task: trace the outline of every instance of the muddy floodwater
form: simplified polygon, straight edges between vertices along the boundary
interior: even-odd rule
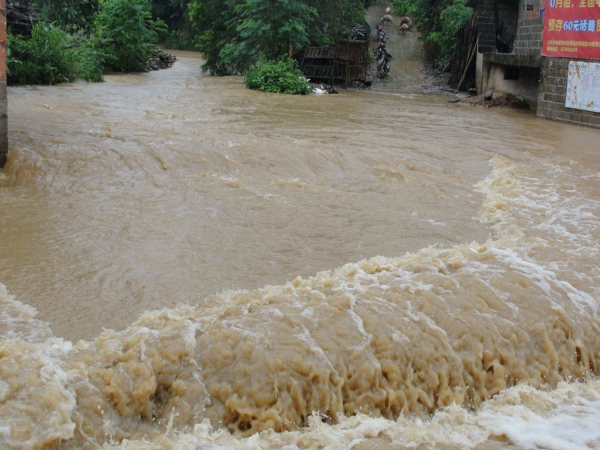
[[[541,120],[530,112],[463,106],[449,102],[454,96],[432,85],[423,69],[421,44],[415,33],[399,36],[391,25],[389,32],[392,71],[369,89],[339,89],[339,95],[285,96],[246,90],[241,77],[214,78],[200,72],[201,55],[179,51],[173,68],[151,73],[107,77],[105,82],[9,88],[9,155],[0,176],[0,448],[129,449],[233,448],[424,449],[567,449],[600,448],[600,382],[596,376],[600,362],[600,159],[598,130]]]

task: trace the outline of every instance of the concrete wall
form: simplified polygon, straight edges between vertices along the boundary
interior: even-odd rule
[[[531,109],[536,110],[539,94],[539,89],[540,69],[535,67],[515,66],[509,66],[490,64],[487,75],[487,84],[488,88],[493,86],[496,91],[508,93],[521,97],[525,100]],[[510,79],[512,74],[514,76],[515,68],[518,72],[518,79]],[[506,73],[512,71],[511,74]]]
[[[4,166],[6,162],[6,158],[8,150],[8,130],[7,107],[7,72],[6,59],[7,55],[6,40],[7,17],[6,10],[6,0],[0,0],[0,168]]]
[[[492,52],[496,51],[496,5],[494,0],[480,0],[477,5],[477,20],[479,36],[478,43],[478,53]]]
[[[560,58],[542,57],[542,72],[537,110],[538,117],[559,121],[595,127],[600,128],[600,113],[565,107],[567,81],[568,73],[568,66],[571,59],[565,58]],[[590,61],[588,60],[575,60],[578,61]]]

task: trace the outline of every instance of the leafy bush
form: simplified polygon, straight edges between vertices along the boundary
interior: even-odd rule
[[[298,69],[296,61],[290,59],[275,63],[268,61],[261,62],[255,69],[251,70],[246,74],[245,83],[247,88],[258,90],[265,92],[291,94],[308,94],[312,89],[302,72]]]
[[[166,25],[160,20],[153,20],[150,11],[150,0],[104,0],[96,17],[96,48],[104,53],[105,69],[115,72],[130,72],[143,71],[152,50],[152,44],[158,41],[159,33],[165,31]]]
[[[412,4],[411,0],[393,0],[392,2],[394,10],[395,13],[401,15],[410,15],[414,12],[411,9],[411,4]]]
[[[74,60],[75,70],[78,78],[82,79],[89,82],[99,82],[103,81],[103,71],[105,55],[102,51],[98,50],[92,40],[82,38],[78,38],[72,49]]]
[[[118,72],[129,72],[149,70],[157,65],[149,64],[149,60],[159,57],[157,48],[153,43],[157,41],[158,35],[164,28],[164,22],[153,20],[150,13],[150,0],[100,0],[100,9],[93,19],[89,17],[98,5],[98,0],[38,0],[34,3],[44,7],[43,11],[65,23],[65,27],[42,22],[33,26],[31,39],[27,40],[19,36],[9,34],[7,38],[8,54],[7,60],[8,82],[12,84],[53,84],[73,81],[79,78],[92,82],[102,81],[102,74],[109,71]],[[84,23],[89,25],[85,33],[79,32]],[[79,31],[72,35],[64,30]]]
[[[77,67],[73,50],[74,38],[59,27],[51,24],[40,23],[33,27],[31,39],[25,40],[19,36],[8,34],[7,39],[7,46],[9,50],[7,61],[8,84],[43,84],[50,85],[58,83],[74,81],[77,77]]]

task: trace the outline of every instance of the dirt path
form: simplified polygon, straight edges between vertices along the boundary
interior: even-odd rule
[[[389,73],[384,79],[380,79],[373,75],[373,90],[395,93],[441,93],[440,87],[446,87],[443,78],[425,65],[423,45],[418,32],[413,30],[403,34],[399,33],[400,16],[394,13],[392,8],[393,23],[386,28],[387,48],[393,57],[390,63],[391,69]],[[376,27],[385,13],[385,8],[391,5],[389,1],[381,4],[372,5],[368,10],[366,19],[372,29],[370,46],[371,50],[378,44],[375,35]]]

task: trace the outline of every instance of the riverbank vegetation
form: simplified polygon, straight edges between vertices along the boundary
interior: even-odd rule
[[[312,91],[312,87],[306,79],[304,75],[299,69],[295,60],[287,59],[276,63],[269,61],[260,61],[255,68],[249,70],[246,75],[245,82],[247,88],[258,90],[265,92],[291,94],[307,94]]]
[[[203,69],[215,75],[223,75],[245,73],[262,57],[274,62],[291,57],[308,44],[315,45],[324,45],[345,37],[353,25],[364,22],[365,16],[364,2],[354,0],[339,0],[334,2],[327,0],[288,0],[284,2],[273,0],[193,0],[190,4],[190,19],[197,41],[197,49],[203,53],[205,61]]]
[[[448,58],[455,49],[457,36],[460,30],[469,20],[473,14],[473,8],[465,6],[465,0],[392,0],[395,13],[412,17],[413,25],[417,27],[423,38],[428,58],[435,62],[440,63]]]
[[[81,79],[89,81],[101,81],[104,73],[147,71],[148,60],[161,50],[156,45],[162,32],[167,28],[162,20],[152,18],[150,0],[38,0],[32,3],[40,12],[32,28],[30,36],[12,35],[10,28],[7,37],[7,68],[9,84],[53,84]]]
[[[251,74],[253,78],[245,80],[248,86],[254,86],[263,71],[280,73],[286,67],[286,76],[295,76],[297,69],[290,61],[297,57],[307,45],[325,45],[347,37],[350,28],[365,21],[365,8],[370,5],[371,0],[226,0],[31,0],[30,4],[40,12],[29,36],[8,35],[8,84],[51,84],[81,79],[100,82],[104,73],[145,71],[150,69],[148,62],[160,52],[158,43],[172,48],[202,51],[204,59],[202,69],[214,75]],[[472,9],[465,6],[463,0],[392,0],[395,14],[409,15],[423,36],[428,54],[433,60],[442,61],[453,51],[458,30],[472,16]],[[270,86],[262,86],[266,90],[274,88]],[[281,89],[288,90],[284,82]]]

